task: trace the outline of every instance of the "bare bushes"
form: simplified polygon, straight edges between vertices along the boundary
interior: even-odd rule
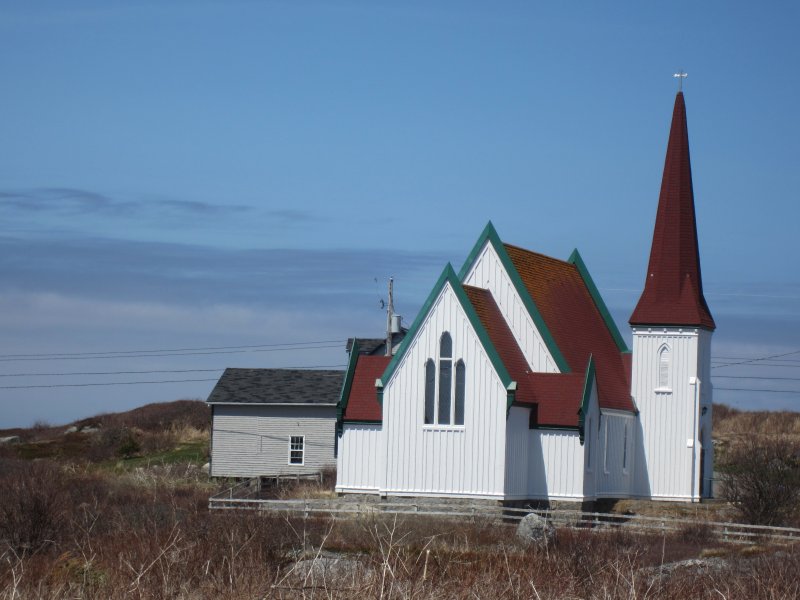
[[[17,552],[36,551],[44,545],[55,541],[67,504],[63,488],[64,478],[60,470],[53,464],[42,462],[29,463],[15,460],[3,460],[0,466],[0,487],[2,491],[0,498],[0,539],[6,540],[7,544]]]
[[[720,466],[722,474],[722,496],[732,504],[748,523],[767,525],[789,525],[797,522],[800,509],[800,443],[784,437],[759,439],[751,437],[741,443],[730,448]]]

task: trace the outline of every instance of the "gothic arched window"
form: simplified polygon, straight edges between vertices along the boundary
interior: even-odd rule
[[[440,336],[438,357],[436,361],[429,358],[425,364],[425,393],[424,424],[429,425],[435,424],[444,425],[463,425],[465,417],[465,402],[466,370],[464,361],[460,358],[455,365],[455,384],[453,380],[453,345],[451,336],[447,331]]]
[[[658,356],[658,388],[663,389],[668,389],[670,380],[671,353],[668,346],[665,345],[660,348]]]

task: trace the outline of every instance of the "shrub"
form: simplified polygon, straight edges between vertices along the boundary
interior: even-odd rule
[[[35,551],[44,545],[55,540],[58,534],[62,518],[68,504],[64,490],[65,478],[60,469],[52,463],[41,461],[30,462],[14,460],[3,460],[0,464],[0,487],[3,491],[0,495],[0,539],[5,539],[16,552]]]
[[[748,523],[767,525],[788,525],[797,517],[800,500],[800,443],[784,438],[761,438],[751,437],[729,449],[720,467],[722,475],[722,497],[730,502]]]

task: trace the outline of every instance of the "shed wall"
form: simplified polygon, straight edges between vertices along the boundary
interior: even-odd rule
[[[336,407],[303,406],[223,405],[216,404],[214,408],[212,424],[212,448],[211,475],[227,477],[252,477],[264,475],[305,474],[316,472],[323,468],[335,466],[334,449],[336,413]],[[289,465],[289,437],[304,435],[304,465]]]
[[[379,491],[379,475],[383,470],[383,456],[380,451],[382,430],[380,424],[369,424],[345,423],[343,428],[337,461],[337,475],[336,492],[359,492],[366,493]]]

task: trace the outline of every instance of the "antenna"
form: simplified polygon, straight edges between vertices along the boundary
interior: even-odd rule
[[[393,277],[390,276],[388,284],[388,296],[387,317],[386,340],[386,356],[392,356],[392,319],[394,310],[393,303]]]
[[[681,69],[678,73],[673,73],[673,77],[678,79],[679,83],[679,91],[682,91],[682,85],[683,81],[688,75],[689,74],[685,72]]]

